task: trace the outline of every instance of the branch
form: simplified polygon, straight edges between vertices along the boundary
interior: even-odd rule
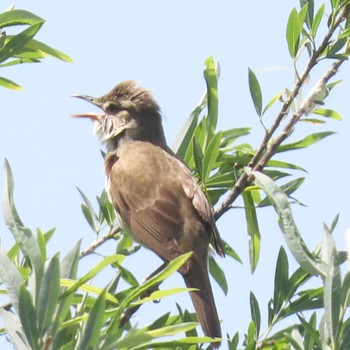
[[[268,129],[260,146],[247,166],[253,170],[261,171],[276,152],[278,147],[292,132],[294,127],[303,115],[307,114],[316,101],[320,93],[325,87],[327,83],[336,73],[344,60],[337,60],[326,73],[318,82],[305,99],[301,103],[297,111],[292,116],[290,120],[276,138],[272,140],[273,135],[279,127],[282,120],[288,113],[293,101],[298,95],[301,88],[307,79],[311,71],[316,65],[319,59],[328,46],[331,39],[335,31],[344,20],[348,17],[350,10],[350,6],[346,6],[331,27],[318,48],[312,55],[303,73],[296,83],[292,91],[282,107],[270,129]],[[234,186],[220,206],[214,213],[215,220],[217,220],[232,207],[232,204],[241,193],[249,184],[253,180],[244,172],[236,182]]]
[[[121,232],[121,229],[119,225],[118,226],[112,227],[108,233],[106,234],[101,238],[92,243],[89,247],[80,253],[80,258],[82,258],[93,253],[96,249],[97,248],[107,241],[111,239],[114,239],[117,234]]]

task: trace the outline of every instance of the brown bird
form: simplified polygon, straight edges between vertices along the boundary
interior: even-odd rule
[[[78,117],[87,117],[93,120],[95,132],[105,146],[108,153],[105,159],[106,189],[110,199],[121,219],[123,228],[133,236],[136,241],[152,250],[166,263],[180,255],[192,251],[192,256],[179,270],[187,287],[199,289],[190,293],[198,319],[206,336],[221,338],[221,330],[208,273],[208,249],[211,242],[219,255],[224,257],[224,249],[213,216],[209,202],[189,169],[172,151],[167,145],[162,125],[160,108],[148,91],[135,85],[135,81],[124,81],[106,95],[96,98],[84,95],[72,95],[89,102],[103,110],[102,114],[89,113],[72,115]],[[220,346],[220,342],[213,342],[212,346],[216,348]]]

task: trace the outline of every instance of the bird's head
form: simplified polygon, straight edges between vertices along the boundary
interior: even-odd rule
[[[110,151],[117,148],[121,142],[136,141],[147,141],[160,146],[166,145],[159,106],[148,91],[142,87],[137,87],[135,81],[124,81],[119,84],[104,96],[97,98],[86,95],[75,94],[71,96],[85,100],[101,109],[103,113],[85,113],[71,115],[74,117],[81,117],[90,118],[94,123],[94,131],[101,141],[106,144],[107,150]]]

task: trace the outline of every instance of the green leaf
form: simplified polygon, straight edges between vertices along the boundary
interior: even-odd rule
[[[38,326],[39,334],[43,336],[50,326],[52,328],[52,323],[58,302],[58,298],[60,289],[59,279],[60,275],[59,260],[59,255],[57,254],[52,258],[50,259],[43,277],[42,283],[37,304],[37,310]]]
[[[3,202],[3,214],[5,222],[9,228],[15,239],[26,259],[30,262],[35,274],[35,295],[37,299],[44,270],[44,264],[38,243],[30,230],[24,226],[19,216],[15,206],[13,196],[14,186],[14,182],[11,168],[7,160],[5,160],[5,188]]]
[[[217,187],[232,188],[236,179],[235,172],[231,171],[227,173],[223,173],[217,172],[206,181],[206,186],[209,187]]]
[[[20,287],[23,282],[23,278],[21,274],[18,270],[13,262],[9,258],[5,251],[0,250],[0,275],[1,281],[6,287],[7,294],[15,310],[18,314],[18,307]]]
[[[342,38],[336,41],[332,46],[328,47],[329,51],[328,49],[326,56],[328,58],[332,58],[336,57],[336,55],[345,45],[348,41],[348,38],[344,37],[346,38]]]
[[[207,125],[207,135],[206,144],[208,144],[215,133],[216,125],[217,127],[218,111],[218,79],[219,73],[214,61],[213,57],[209,56],[205,61],[205,65],[204,76],[206,82],[207,88],[207,104],[208,108]]]
[[[221,147],[226,147],[233,142],[238,138],[242,136],[248,135],[250,132],[251,128],[232,128],[234,129],[230,129],[222,131]]]
[[[56,49],[51,47],[46,44],[41,42],[34,39],[33,39],[25,46],[29,49],[31,49],[35,51],[39,51],[40,53],[46,57],[49,56],[56,58],[65,62],[69,62],[70,63],[74,62],[73,59],[64,53]]]
[[[2,77],[0,77],[0,86],[10,89],[15,90],[24,90],[23,87],[22,87],[13,81],[9,79]]]
[[[66,278],[75,279],[77,275],[78,266],[79,260],[79,255],[81,243],[80,239],[77,243],[68,253],[63,259],[61,264],[60,273],[60,277],[62,278]]]
[[[289,268],[288,259],[285,251],[283,247],[281,247],[279,253],[276,265],[274,284],[274,293],[273,302],[275,315],[279,312],[283,304],[286,300],[288,295],[289,289],[288,276],[289,272]]]
[[[314,38],[316,35],[320,24],[324,14],[325,7],[325,3],[323,3],[318,10],[314,18],[314,20],[312,24],[311,33],[312,37]]]
[[[208,179],[211,172],[211,171],[215,169],[216,162],[218,157],[220,145],[222,137],[222,133],[218,132],[211,140],[207,148],[206,148],[203,160],[203,180],[206,184],[207,179]]]
[[[249,84],[250,94],[252,98],[255,109],[259,117],[262,115],[262,97],[260,85],[256,76],[254,72],[249,68],[248,69],[248,78]]]
[[[45,20],[32,13],[27,11],[18,9],[14,9],[14,10],[4,12],[0,14],[0,27],[2,28],[11,26],[22,25],[33,25],[39,23],[43,23],[44,21]]]
[[[291,12],[287,23],[286,36],[289,52],[291,56],[294,60],[298,51],[299,42],[300,36],[302,29],[302,25],[301,25],[297,9],[295,7]]]
[[[84,194],[82,190],[80,190],[77,186],[77,189],[79,192],[85,203],[85,206],[83,203],[81,206],[83,213],[86,219],[93,230],[94,232],[98,232],[98,228],[97,227],[96,222],[98,219],[98,218],[90,201],[86,195]]]
[[[20,320],[17,314],[13,313],[14,312],[7,311],[0,306],[0,317],[3,322],[6,333],[6,338],[9,338],[10,342],[14,346],[16,350],[30,350],[30,347],[26,340]]]
[[[331,135],[336,134],[333,132],[329,132],[325,131],[327,132],[320,132],[308,135],[308,136],[301,140],[288,144],[284,144],[278,147],[277,152],[282,152],[299,149],[308,147],[317,142]]]
[[[249,243],[249,247],[250,267],[252,272],[254,272],[258,263],[260,253],[261,237],[259,229],[255,206],[254,203],[251,192],[246,190],[242,192],[242,195],[244,202],[246,219],[247,231],[250,238]]]
[[[228,292],[228,286],[225,274],[218,264],[214,258],[210,256],[209,259],[209,269],[210,273],[214,279],[218,284],[223,291],[226,296]]]
[[[289,196],[301,186],[305,179],[306,178],[296,178],[298,179],[294,179],[287,183],[281,186],[281,190],[287,195]],[[261,208],[272,204],[270,200],[268,197],[266,197],[259,203],[258,207]],[[267,171],[266,174],[268,174]]]
[[[190,338],[180,339],[175,341],[165,342],[151,342],[151,340],[162,337],[177,335],[175,334],[186,332],[193,329],[198,325],[194,322],[188,322],[164,327],[144,332],[135,332],[129,331],[123,339],[115,341],[114,343],[109,344],[109,347],[103,349],[133,349],[133,350],[154,348],[158,347],[162,349],[175,349],[174,343],[179,345],[183,344],[197,344],[200,342],[208,342],[212,340],[212,339],[208,337],[194,338]]]
[[[103,325],[105,307],[106,305],[106,291],[104,290],[97,299],[94,304],[89,313],[88,321],[86,322],[81,336],[78,343],[75,348],[77,350],[95,349],[100,339],[101,335],[101,329]]]
[[[262,113],[262,115],[263,115],[270,109],[273,104],[279,100],[280,100],[280,99],[282,95],[282,91],[281,91],[271,99],[265,107]]]
[[[20,33],[12,37],[0,50],[0,62],[4,62],[9,58],[14,56],[20,53],[23,49],[32,39],[37,33],[40,29],[43,23],[44,22],[40,22],[32,25]]]
[[[85,283],[91,279],[106,267],[113,263],[118,261],[120,264],[125,257],[126,256],[115,254],[105,258],[87,273],[77,281],[66,291],[59,298],[63,298],[72,293]]]
[[[23,283],[20,289],[19,302],[19,315],[24,332],[27,340],[33,350],[39,350],[38,338],[37,319],[36,311],[33,302],[32,297],[28,290],[26,289]]]
[[[233,249],[226,241],[222,240],[222,242],[224,246],[225,255],[228,256],[229,256],[238,262],[242,264],[242,261],[238,254]]]
[[[187,119],[176,136],[172,149],[181,159],[184,159],[186,151],[191,143],[195,128],[197,127],[198,121],[198,117],[205,107],[207,103],[207,99],[205,94],[189,117]]]
[[[255,182],[265,193],[270,199],[279,217],[279,225],[283,233],[288,246],[291,252],[300,265],[309,273],[323,276],[325,273],[322,267],[308,249],[299,232],[294,222],[290,206],[286,194],[269,178],[265,175],[259,172],[246,169],[247,174],[255,176]]]
[[[199,141],[197,137],[194,137],[193,140],[193,153],[195,164],[196,170],[198,174],[201,179],[204,179],[203,168],[203,155],[201,147]]]
[[[254,321],[256,333],[255,338],[257,340],[259,338],[261,321],[261,315],[259,305],[257,300],[253,292],[250,292],[250,302],[251,316],[253,323]]]
[[[309,4],[307,1],[302,7],[298,14],[299,18],[299,21],[302,27],[304,22],[308,23],[308,17],[306,16],[308,13],[309,8]],[[306,22],[305,20],[306,17]]]
[[[327,109],[317,108],[312,111],[313,114],[319,115],[330,118],[341,121],[342,119],[341,115],[337,112],[333,110]]]
[[[331,233],[328,228],[324,225],[324,236],[321,244],[321,253],[322,259],[326,264],[325,271],[326,269],[326,274],[324,282],[324,297],[325,319],[327,330],[333,344],[337,338],[339,325],[341,320],[339,319],[341,307],[340,300],[341,302],[341,275],[340,268],[337,261],[337,253],[334,240]]]
[[[307,172],[305,169],[299,166],[290,163],[277,160],[270,160],[269,162],[268,160],[267,166],[272,167],[274,167],[286,169],[301,170],[299,171]]]

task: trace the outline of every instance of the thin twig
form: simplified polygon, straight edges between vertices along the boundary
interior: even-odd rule
[[[298,109],[292,116],[290,121],[286,125],[278,136],[272,142],[272,137],[279,127],[282,120],[287,114],[294,100],[298,95],[301,88],[307,79],[311,71],[318,62],[319,58],[326,49],[335,31],[344,20],[348,17],[350,10],[350,6],[346,6],[324,38],[318,49],[314,51],[304,71],[301,76],[297,81],[294,88],[285,102],[270,129],[268,129],[260,146],[247,166],[251,169],[261,171],[275,153],[278,147],[291,133],[295,125],[303,115],[307,114],[310,108],[316,101],[320,91],[322,91],[329,79],[334,76],[341,65],[345,61],[341,60],[337,60],[320,80],[305,99],[303,100]],[[244,171],[221,205],[214,213],[216,221],[233,206],[231,205],[252,180]]]
[[[81,258],[93,253],[96,249],[97,248],[107,241],[111,239],[114,239],[116,235],[117,234],[121,232],[121,230],[120,226],[115,226],[110,229],[110,231],[101,238],[95,241],[86,249],[80,253],[80,258]]]

